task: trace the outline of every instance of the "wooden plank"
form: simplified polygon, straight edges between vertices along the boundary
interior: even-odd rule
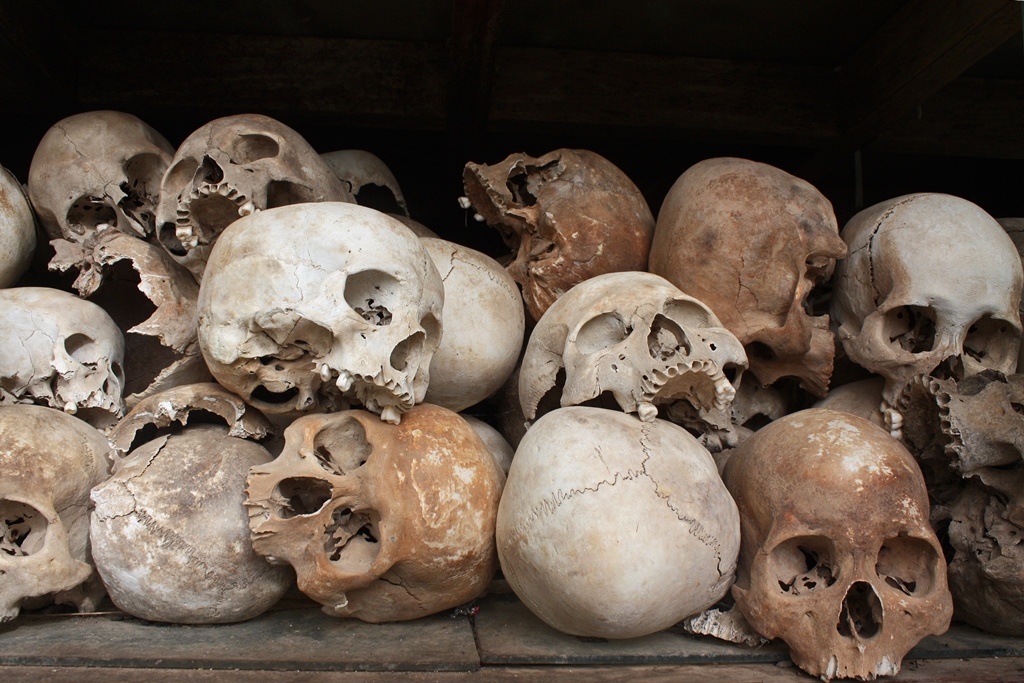
[[[445,124],[448,65],[446,48],[442,43],[218,34],[183,34],[135,31],[128,40],[120,33],[99,31],[90,34],[90,48],[79,53],[78,101],[85,107],[94,106],[137,108],[204,109],[228,114],[246,111],[319,113],[332,115],[334,122],[355,125],[442,130]]]
[[[23,616],[0,628],[0,665],[19,666],[240,669],[321,671],[328,670],[392,671],[472,671],[480,666],[469,620],[439,615],[407,622],[376,624],[331,617],[314,608],[275,610],[242,624],[189,626],[149,623],[123,615],[107,616]]]

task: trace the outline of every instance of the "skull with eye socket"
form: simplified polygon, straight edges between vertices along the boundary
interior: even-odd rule
[[[340,410],[357,401],[386,420],[397,424],[402,413],[424,399],[428,384],[430,359],[440,343],[443,288],[440,276],[417,236],[398,221],[377,211],[353,204],[331,202],[280,207],[240,218],[223,233],[213,249],[199,295],[199,343],[211,372],[221,384],[264,413],[294,417],[302,413]]]
[[[949,195],[921,192],[878,204],[855,215],[842,231],[851,255],[836,268],[831,314],[838,325],[838,336],[851,360],[885,378],[882,409],[893,435],[902,436],[901,396],[915,378],[930,376],[959,379],[991,369],[1008,376],[1015,371],[1022,330],[1019,308],[1024,272],[1013,242],[995,220],[974,203]]]
[[[740,511],[741,545],[737,577],[732,592],[741,613],[761,636],[786,640],[794,663],[807,672],[826,680],[838,677],[872,678],[898,673],[903,656],[924,636],[943,633],[950,623],[952,607],[941,546],[928,521],[929,503],[924,479],[912,455],[881,428],[859,417],[826,409],[808,409],[780,418],[755,433],[732,453],[722,476]]]

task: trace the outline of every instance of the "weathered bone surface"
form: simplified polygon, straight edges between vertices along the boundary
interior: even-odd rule
[[[999,224],[979,207],[965,199],[935,193],[905,195],[876,205],[856,214],[842,231],[851,256],[837,266],[831,312],[838,326],[838,335],[849,357],[864,368],[885,378],[883,413],[893,434],[900,435],[904,419],[894,405],[912,379],[930,375],[959,378],[991,369],[1010,375],[1015,371],[1022,331],[1019,309],[1024,272],[1013,243]]]
[[[872,377],[832,388],[825,397],[814,404],[814,408],[825,408],[849,413],[865,419],[881,427],[886,427],[885,420],[880,408],[885,381],[883,377]]]
[[[1019,255],[1024,259],[1024,218],[1001,218],[996,220],[1004,229],[1014,244]],[[1024,369],[1024,343],[1018,355],[1017,370]],[[1024,300],[1021,305],[1024,306]]]
[[[766,387],[785,377],[798,377],[801,386],[819,397],[826,395],[833,367],[834,345],[828,315],[808,315],[814,302],[809,300],[813,289],[829,279],[837,260],[847,255],[830,202],[814,186],[775,167],[743,159],[717,158],[700,162],[683,173],[670,190],[661,208],[651,250],[650,271],[666,278],[685,293],[707,304],[745,347],[752,374]]]
[[[433,231],[421,223],[409,217],[399,214],[389,213],[389,215],[397,220],[407,227],[420,238],[439,238],[439,236]]]
[[[494,165],[467,164],[462,178],[469,203],[489,225],[499,231],[506,244],[513,249],[514,260],[507,268],[513,279],[521,285],[528,311],[536,322],[553,302],[575,285],[595,275],[612,272],[646,270],[654,227],[654,219],[641,193],[627,176],[607,159],[587,150],[559,149],[537,158],[517,153]]]
[[[125,412],[122,398],[124,341],[120,331],[108,314],[97,305],[60,290],[34,287],[0,289],[0,404],[21,403],[39,403],[74,414],[101,429],[108,429]]]
[[[498,568],[494,539],[495,517],[504,477],[478,434],[459,415],[438,406],[424,403],[409,410],[396,427],[365,411],[346,411],[330,415],[311,415],[298,418],[285,432],[285,449],[273,463],[251,469],[247,492],[253,547],[273,562],[290,563],[296,570],[300,590],[323,605],[325,613],[376,622],[407,620],[454,607],[481,595]]]
[[[718,430],[731,428],[730,407],[736,392],[726,373],[736,375],[746,367],[746,356],[737,338],[720,323],[709,307],[682,292],[661,277],[641,271],[598,275],[574,287],[550,307],[529,337],[519,377],[519,395],[525,417],[533,419],[544,396],[555,387],[559,370],[565,369],[565,383],[560,400],[561,406],[579,405],[609,392],[624,412],[636,412],[643,421],[653,421],[658,415],[657,403],[688,402],[703,422]]]
[[[542,416],[525,435],[516,452],[498,511],[497,540],[503,574],[518,596],[539,617],[557,630],[582,637],[629,638],[654,633],[708,608],[724,596],[733,579],[740,539],[737,508],[725,489],[710,454],[684,429],[667,421],[644,422],[620,412],[588,407],[567,407]]]
[[[210,251],[223,230],[240,217],[271,208],[308,202],[355,201],[345,185],[300,134],[275,119],[257,114],[243,114],[216,119],[197,129],[179,147],[162,181],[156,216],[157,238],[173,259],[190,270],[197,281],[201,281]]]
[[[498,466],[506,476],[514,456],[514,450],[497,429],[482,420],[469,415],[459,414],[463,419],[473,427],[493,456]]]
[[[93,572],[88,533],[89,490],[107,478],[113,453],[108,441],[101,433],[84,422],[51,408],[29,405],[0,406],[0,572],[0,623],[16,618],[25,600],[47,596],[47,603],[72,604],[80,611],[92,611],[103,597],[103,587]]]
[[[292,416],[347,408],[350,401],[357,401],[389,422],[399,422],[402,413],[425,398],[431,359],[440,341],[444,293],[440,275],[418,238],[396,220],[374,210],[347,203],[331,202],[280,207],[240,218],[222,234],[210,256],[209,267],[199,294],[199,342],[208,365],[216,380],[265,413]]]
[[[346,184],[356,203],[390,214],[399,214],[408,218],[409,213],[405,199],[397,180],[392,172],[382,160],[372,153],[364,150],[340,150],[320,155],[329,168]]]
[[[153,621],[180,623],[231,623],[255,617],[268,609],[285,593],[292,581],[289,569],[272,565],[254,552],[249,541],[248,515],[245,506],[245,483],[249,468],[269,463],[273,457],[257,443],[229,436],[224,425],[194,424],[179,432],[160,435],[134,449],[119,463],[115,475],[92,491],[93,509],[90,531],[96,567],[114,604],[131,615]]]
[[[733,597],[745,618],[762,636],[786,640],[793,661],[805,671],[824,680],[848,677],[866,679],[898,673],[904,655],[925,636],[945,632],[952,616],[952,601],[946,583],[946,567],[940,543],[928,522],[929,503],[924,479],[911,454],[882,428],[850,414],[824,409],[810,409],[788,415],[762,428],[732,452],[724,472],[725,482],[740,510],[742,543]]]
[[[498,262],[482,253],[446,240],[421,237],[422,243],[441,276],[445,292],[443,311],[444,332],[430,365],[431,380],[424,400],[458,412],[476,404],[495,393],[514,370],[523,342],[525,326],[525,315],[522,301],[516,284]]]
[[[29,267],[36,245],[35,218],[25,190],[12,173],[0,165],[0,288],[12,287]]]
[[[162,177],[175,151],[164,137],[134,115],[113,111],[95,111],[73,115],[53,125],[42,138],[32,159],[28,179],[29,196],[40,223],[56,248],[64,254],[63,268],[73,265],[79,272],[78,291],[94,290],[103,279],[105,267],[93,259],[93,240],[110,228],[141,239],[150,239],[155,229],[155,214]],[[76,263],[67,262],[70,255],[80,258]]]

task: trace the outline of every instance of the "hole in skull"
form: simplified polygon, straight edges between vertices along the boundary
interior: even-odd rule
[[[362,424],[353,417],[334,424],[318,432],[314,438],[314,453],[323,468],[334,475],[346,475],[365,463],[372,451],[372,446],[368,441]]]
[[[838,577],[838,572],[832,560],[833,555],[831,541],[824,537],[803,536],[792,538],[782,542],[771,551],[769,559],[771,575],[775,577],[782,593],[793,596],[803,595],[832,586]]]
[[[840,615],[836,628],[841,636],[860,639],[870,639],[878,633],[882,624],[883,612],[882,604],[873,587],[867,582],[859,581],[852,584],[843,601]]]
[[[747,354],[749,358],[764,361],[772,361],[775,357],[775,353],[768,345],[762,342],[755,341],[748,344],[745,348]]]
[[[268,404],[278,405],[288,403],[298,395],[299,391],[297,387],[292,387],[282,392],[274,392],[262,385],[258,385],[250,394],[251,400]]]
[[[103,198],[87,196],[83,196],[73,202],[67,214],[66,219],[69,228],[77,234],[81,235],[89,231],[94,231],[100,223],[113,227],[117,227],[117,214],[114,208],[106,203]]]
[[[311,203],[316,201],[316,196],[310,188],[300,185],[285,181],[272,181],[268,184],[267,191],[267,209],[272,208],[303,203]]]
[[[392,318],[391,311],[397,309],[396,304],[400,304],[399,298],[401,290],[399,281],[390,274],[375,270],[368,270],[349,275],[346,280],[344,295],[347,303],[364,319],[376,326],[390,325]]]
[[[277,513],[279,517],[287,519],[297,516],[313,514],[319,511],[331,498],[332,489],[329,483],[323,480],[309,477],[291,477],[279,482],[271,499],[277,506]]]
[[[963,343],[964,354],[987,367],[992,368],[1001,368],[1006,366],[1011,357],[1016,357],[1015,349],[1018,339],[1015,328],[1006,322],[986,315],[975,322],[969,329]]]
[[[187,157],[181,160],[167,171],[163,179],[162,185],[168,192],[179,193],[190,184],[195,175],[199,167],[199,163],[195,158]]]
[[[155,205],[154,200],[158,195],[164,168],[163,162],[157,154],[138,154],[125,162],[124,169],[127,180],[120,185],[120,189],[125,193],[125,197],[118,204],[122,211],[143,227],[147,235],[155,229]]]
[[[198,167],[193,180],[194,184],[202,183],[217,184],[223,181],[224,175],[223,171],[217,162],[208,156],[204,156],[202,163]]]
[[[398,371],[405,371],[408,366],[418,367],[425,336],[423,332],[416,332],[398,344],[392,352],[389,361],[391,366]]]
[[[75,333],[68,336],[64,342],[65,349],[70,356],[80,363],[94,366],[99,354],[92,348],[95,340],[81,333]]]
[[[585,322],[577,331],[575,343],[580,352],[587,355],[608,349],[626,339],[634,330],[615,312],[605,312],[594,317]]]
[[[368,513],[354,513],[349,508],[340,507],[332,513],[331,521],[325,530],[324,547],[330,561],[339,569],[347,573],[366,573],[379,552],[378,535],[375,522]]]
[[[885,330],[891,344],[898,345],[904,350],[914,354],[930,351],[934,348],[936,337],[934,314],[929,308],[909,305],[892,308],[886,313]]]
[[[46,533],[48,525],[45,516],[31,506],[21,502],[0,499],[0,554],[11,556],[27,556],[39,551],[44,545]]]
[[[532,193],[529,187],[529,177],[526,169],[518,169],[508,176],[506,183],[506,187],[512,195],[514,202],[520,206],[531,206],[537,203],[537,197]]]
[[[275,139],[266,135],[249,133],[251,134],[241,134],[234,138],[224,145],[224,150],[229,155],[231,163],[238,165],[249,164],[260,159],[276,157],[280,152],[279,145]]]
[[[726,378],[731,384],[735,385],[736,379],[739,372],[738,366],[732,363],[726,363],[723,369],[723,373]]]
[[[672,320],[658,313],[653,320],[647,340],[647,345],[651,357],[657,360],[665,361],[680,353],[684,356],[690,355],[692,347],[684,332],[680,326]]]
[[[927,594],[931,591],[935,581],[935,571],[942,559],[930,543],[924,540],[905,536],[899,536],[885,540],[881,547],[876,562],[876,573],[888,585],[907,595]]]

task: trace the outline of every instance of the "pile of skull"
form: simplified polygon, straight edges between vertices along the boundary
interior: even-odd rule
[[[592,152],[562,149],[537,158],[517,153],[494,165],[466,164],[461,206],[499,232],[512,250],[505,262],[439,237],[411,218],[395,176],[375,155],[353,149],[319,155],[299,134],[265,115],[232,116],[207,123],[175,148],[136,116],[94,111],[57,122],[38,144],[25,188],[5,170],[0,175],[0,574],[0,620],[57,603],[91,612],[106,593],[119,609],[145,620],[220,624],[257,617],[295,584],[329,614],[378,622],[410,619],[457,607],[495,587],[496,570],[537,617],[569,635],[633,638],[674,626],[747,644],[780,637],[801,669],[824,679],[894,674],[918,640],[945,631],[953,615],[992,632],[1024,635],[1024,477],[1024,381],[1016,374],[1023,269],[1014,241],[1024,226],[996,220],[967,200],[940,194],[906,195],[861,211],[840,232],[830,202],[809,183],[763,163],[725,157],[697,163],[677,179],[655,220],[640,192],[618,168]],[[38,230],[52,245],[48,266],[31,268]]]

